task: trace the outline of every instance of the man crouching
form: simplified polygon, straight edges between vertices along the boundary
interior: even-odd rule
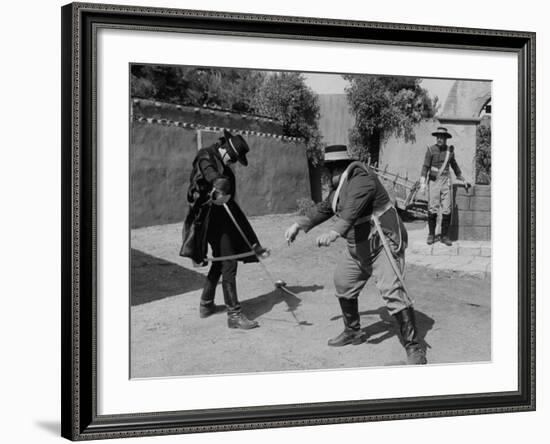
[[[300,230],[306,232],[336,215],[336,222],[333,228],[316,239],[317,246],[328,246],[341,236],[346,239],[348,248],[338,264],[334,274],[335,292],[341,308],[345,328],[342,333],[328,341],[328,346],[340,346],[363,343],[366,338],[361,330],[358,306],[358,296],[371,276],[375,279],[376,285],[390,313],[398,324],[402,343],[406,351],[408,364],[427,364],[425,349],[418,342],[414,310],[403,281],[405,262],[404,254],[407,242],[407,232],[388,194],[374,172],[366,165],[350,158],[345,145],[333,145],[325,149],[325,165],[329,168],[332,178],[332,189],[327,199],[313,207],[305,216],[301,216],[284,234],[289,243],[294,241]]]

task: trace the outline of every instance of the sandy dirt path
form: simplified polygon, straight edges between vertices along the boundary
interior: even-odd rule
[[[363,367],[405,364],[405,353],[396,335],[396,329],[374,285],[370,282],[359,299],[362,326],[368,336],[367,342],[361,345],[336,348],[326,346],[327,339],[339,333],[343,326],[338,304],[333,292],[332,273],[345,245],[340,240],[328,248],[318,249],[313,242],[323,227],[318,227],[306,235],[301,234],[290,248],[283,240],[284,229],[293,221],[291,215],[272,215],[250,219],[262,242],[272,249],[272,256],[264,262],[274,277],[284,279],[297,298],[275,289],[258,264],[239,264],[238,283],[239,295],[245,314],[260,323],[260,328],[249,331],[227,329],[225,312],[200,320],[198,312],[200,294],[206,268],[193,268],[188,260],[178,256],[181,236],[181,223],[132,230],[131,351],[131,376],[136,378],[149,377]],[[429,364],[491,361],[490,334],[490,278],[480,279],[408,264],[406,274],[408,288],[416,300],[417,319],[420,335],[427,347]],[[216,302],[223,304],[221,287],[217,288]]]

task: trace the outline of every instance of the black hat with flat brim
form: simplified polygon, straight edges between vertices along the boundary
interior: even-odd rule
[[[352,160],[348,152],[346,145],[331,145],[325,147],[324,152],[324,161],[327,162],[348,161]]]
[[[438,137],[441,136],[447,138],[452,138],[452,136],[447,130],[445,127],[438,127],[436,131],[434,132],[432,132],[432,136]]]
[[[228,154],[232,160],[240,162],[243,165],[247,167],[248,163],[246,155],[250,150],[249,146],[241,135],[234,136],[226,130],[224,130],[224,135],[226,142],[226,148]]]

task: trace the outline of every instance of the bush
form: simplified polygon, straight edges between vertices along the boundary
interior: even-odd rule
[[[307,157],[313,166],[318,166],[323,156],[323,146],[318,126],[320,111],[317,94],[307,86],[304,76],[299,73],[284,72],[280,73],[274,73],[266,78],[250,104],[259,114],[273,117],[279,120],[283,126],[283,135],[291,137],[298,137],[304,139]]]
[[[297,207],[298,207],[297,211],[299,215],[305,215],[315,206],[315,202],[312,199],[308,198],[300,198],[298,199],[297,200]]]
[[[408,77],[378,76],[366,75],[343,75],[344,79],[349,82],[349,86],[345,89],[350,108],[355,118],[355,125],[350,131],[350,152],[359,160],[372,162],[374,166],[378,164],[379,151],[381,142],[392,134],[398,137],[403,137],[406,141],[415,142],[414,128],[424,118],[432,117],[437,109],[437,99],[432,100],[429,96],[427,91],[420,86],[420,79]]]
[[[491,183],[491,125],[481,124],[477,128],[477,138],[475,159],[476,163],[476,171],[475,184],[483,184],[487,185]]]

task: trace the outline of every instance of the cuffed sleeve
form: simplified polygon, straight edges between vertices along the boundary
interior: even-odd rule
[[[452,168],[455,173],[456,177],[458,178],[462,177],[462,173],[460,168],[459,167],[455,157],[454,152],[450,160],[450,164]]]
[[[317,204],[307,211],[305,215],[298,217],[296,222],[302,230],[306,233],[316,226],[322,223],[331,218],[334,214],[331,204],[332,198],[334,194],[330,192],[330,195],[323,201]]]
[[[353,224],[346,220],[341,218],[342,217],[336,217],[335,220],[335,224],[332,230],[336,232],[343,238],[352,226]]]
[[[217,170],[216,165],[211,162],[208,158],[203,158],[198,161],[198,166],[201,173],[203,177],[208,183],[212,184],[216,179],[225,177]]]

